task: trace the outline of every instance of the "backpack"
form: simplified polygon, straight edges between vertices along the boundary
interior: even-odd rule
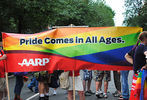
[[[60,76],[59,77],[60,84],[60,88],[64,89],[68,89],[70,85],[69,82],[69,71],[65,72],[62,72]]]

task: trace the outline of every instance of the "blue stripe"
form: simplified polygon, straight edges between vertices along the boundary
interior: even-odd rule
[[[116,65],[128,65],[126,66],[130,65],[125,59],[124,57],[127,52],[131,50],[133,46],[127,46],[129,47],[125,47],[117,49],[106,51],[92,54],[79,56],[74,57],[72,57],[76,59],[85,61],[95,63],[101,64]]]

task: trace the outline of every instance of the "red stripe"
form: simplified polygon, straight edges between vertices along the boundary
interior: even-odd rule
[[[77,60],[70,58],[54,55],[40,54],[33,54],[21,53],[13,54],[15,53],[11,53],[9,54],[8,52],[7,57],[7,64],[8,72],[24,72],[35,71],[52,70],[50,71],[59,69],[62,70],[76,70],[83,69],[100,70],[132,70],[132,67],[128,66],[121,66],[107,65],[99,64]],[[27,63],[32,58],[35,63],[34,59],[36,59],[37,58],[48,58],[50,59],[49,63],[48,63],[44,66],[39,66],[41,65],[36,66],[32,66],[32,64],[31,64],[28,66],[21,66],[17,63],[22,63],[23,61],[23,59],[27,59]],[[30,61],[32,63],[31,61],[33,60]]]

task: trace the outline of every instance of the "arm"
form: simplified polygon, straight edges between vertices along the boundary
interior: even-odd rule
[[[141,70],[146,69],[147,69],[147,51],[145,51],[144,54],[146,58],[146,65],[141,68]]]
[[[5,53],[1,58],[0,56],[0,61],[3,60],[5,60],[7,57]]]
[[[125,58],[129,63],[133,64],[133,58],[127,53],[125,56]]]

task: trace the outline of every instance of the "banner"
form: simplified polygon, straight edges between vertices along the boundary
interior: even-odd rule
[[[21,34],[7,33],[3,33],[3,47],[7,54],[7,71],[10,72],[34,71],[51,70],[76,70],[82,69],[105,70],[130,70],[133,68],[127,62],[124,57],[127,52],[136,44],[138,35],[142,30],[142,28],[138,27],[89,27],[87,28],[60,28],[34,34]]]

